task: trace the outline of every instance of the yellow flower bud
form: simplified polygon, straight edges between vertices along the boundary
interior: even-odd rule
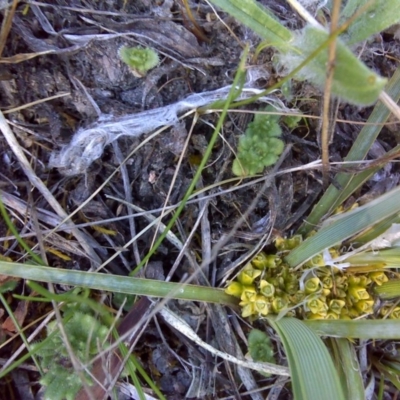
[[[321,282],[319,278],[317,277],[313,277],[315,278],[311,278],[305,281],[304,290],[306,294],[309,294],[317,292],[320,288],[321,290]]]
[[[286,250],[286,242],[287,240],[282,237],[278,236],[275,240],[275,246],[279,251],[283,251]]]
[[[245,286],[244,285],[243,290],[241,297],[240,297],[243,302],[254,302],[256,298],[257,294],[257,292],[254,286]]]
[[[324,289],[324,287],[321,291],[321,296],[326,297],[330,296],[331,292],[332,291],[328,289]]]
[[[360,278],[359,276],[351,275],[348,278],[348,284],[354,286],[361,286],[359,285],[363,286],[360,283]]]
[[[328,308],[327,304],[319,298],[318,297],[314,297],[306,302],[306,305],[310,311],[314,314],[319,314],[326,315]]]
[[[355,300],[368,300],[370,297],[368,293],[364,287],[358,286],[349,286],[348,292],[354,299]]]
[[[341,288],[345,290],[347,289],[348,285],[348,280],[346,276],[335,276],[335,280],[334,278],[335,283],[335,287],[337,288]]]
[[[387,276],[384,272],[380,271],[377,271],[369,273],[369,276],[373,282],[374,282],[379,286],[388,281],[388,277]]]
[[[290,295],[294,294],[298,291],[299,287],[298,280],[296,279],[292,279],[285,282],[284,290]]]
[[[325,319],[326,315],[327,314],[319,314],[307,313],[306,318],[306,319],[311,320],[320,320]]]
[[[259,287],[260,291],[261,294],[268,298],[272,297],[275,293],[275,286],[265,280],[261,280],[260,283]]]
[[[345,306],[345,301],[337,299],[334,299],[329,302],[329,311],[337,314],[340,315],[344,306]]]
[[[323,288],[327,289],[331,289],[333,286],[333,281],[331,276],[326,276],[321,279],[321,280]]]
[[[264,252],[260,252],[256,257],[252,259],[252,263],[255,268],[262,269],[267,269],[271,268],[272,269],[277,268],[282,262],[281,258],[278,256],[274,254],[270,255],[265,254]]]
[[[287,249],[290,250],[291,250],[299,246],[302,241],[302,236],[300,235],[295,235],[292,237],[287,239]]]
[[[256,278],[261,275],[262,272],[260,270],[253,268],[252,264],[248,263],[239,274],[237,278],[239,282],[243,284],[244,285],[251,285]]]
[[[325,262],[323,257],[322,254],[318,254],[312,258],[305,264],[308,266],[312,267],[321,266],[321,267],[325,266]]]
[[[366,275],[362,275],[358,278],[360,278],[359,285],[364,287],[368,286],[371,282],[371,279],[367,276]]]
[[[299,290],[294,294],[290,296],[290,302],[295,305],[303,301],[305,297],[305,296],[304,292]]]
[[[242,306],[242,314],[241,314],[243,318],[249,317],[250,316],[254,314],[255,314],[254,303],[248,303],[242,302],[241,301],[240,306]],[[245,304],[242,304],[243,303]]]
[[[395,307],[391,313],[390,312],[389,318],[392,319],[400,319],[400,307]]]
[[[374,301],[372,300],[359,300],[355,305],[356,309],[361,313],[367,313],[369,314],[373,312]]]
[[[260,315],[266,316],[269,312],[271,307],[271,305],[266,297],[261,295],[258,295],[254,303],[254,312]]]
[[[335,320],[339,319],[339,315],[336,313],[332,312],[328,312],[325,317],[325,319],[330,320]]]
[[[288,304],[288,300],[282,297],[275,297],[273,301],[272,302],[272,311],[277,314],[283,310],[283,309],[287,308]]]
[[[346,298],[347,296],[347,295],[344,289],[340,288],[337,288],[335,292],[335,296],[339,298]]]
[[[243,290],[243,286],[241,283],[234,281],[235,282],[231,282],[225,290],[225,293],[240,298],[242,294]]]

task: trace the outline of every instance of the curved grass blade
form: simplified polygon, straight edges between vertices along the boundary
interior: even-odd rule
[[[278,333],[283,343],[288,360],[291,374],[293,391],[295,399],[320,400],[343,400],[345,399],[337,371],[334,366],[332,359],[325,345],[315,332],[301,321],[294,318],[283,318],[278,321],[269,320],[271,324]]]
[[[308,238],[303,242],[288,255],[285,260],[291,267],[295,267],[303,263],[317,254],[347,239],[363,230],[400,211],[400,187],[398,187],[367,204],[352,211],[341,214],[335,218],[331,224],[320,229],[317,234]]]
[[[342,385],[346,392],[346,399],[359,400],[365,400],[365,392],[362,378],[361,371],[356,352],[353,345],[349,340],[342,338],[331,339],[331,345],[337,370],[338,370]]]

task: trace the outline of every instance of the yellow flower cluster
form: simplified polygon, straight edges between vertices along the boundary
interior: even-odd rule
[[[375,303],[372,293],[373,285],[381,285],[388,280],[386,273],[381,270],[370,272],[358,273],[350,272],[326,265],[322,256],[317,256],[304,265],[300,270],[293,270],[284,261],[284,256],[291,250],[300,244],[302,240],[301,236],[297,235],[287,239],[279,238],[274,242],[278,253],[270,254],[260,253],[243,268],[235,280],[230,283],[225,291],[229,294],[239,298],[243,317],[256,316],[260,317],[272,314],[283,314],[305,319],[351,319],[373,313]],[[392,308],[381,309],[381,315],[385,315],[390,318],[400,319],[400,307]],[[332,259],[339,255],[337,249],[330,249]]]

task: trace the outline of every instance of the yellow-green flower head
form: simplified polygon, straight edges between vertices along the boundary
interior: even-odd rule
[[[337,299],[331,299],[329,303],[329,311],[337,314],[340,315],[344,306],[346,305],[345,301]]]
[[[234,281],[230,283],[225,290],[225,293],[236,297],[239,298],[241,297],[243,290],[243,285],[240,283],[236,281]]]
[[[373,313],[374,300],[360,300],[355,304],[355,308],[361,313],[368,314]]]
[[[270,268],[274,269],[278,267],[282,262],[281,258],[276,255],[272,254],[273,255],[268,255],[263,252],[261,252],[255,256],[251,261],[254,267],[260,269],[266,269]]]
[[[314,277],[305,281],[304,286],[304,291],[307,295],[308,294],[314,293],[320,290],[322,286],[322,284],[319,278],[318,277]]]
[[[362,275],[358,278],[360,278],[359,283],[360,286],[367,287],[372,281],[369,277],[365,275]]]
[[[242,294],[240,298],[241,298],[242,302],[253,302],[255,301],[257,296],[257,292],[254,286],[245,286],[244,285]]]
[[[254,302],[254,312],[260,315],[265,316],[269,314],[271,307],[271,305],[266,297],[262,295],[258,295],[256,298],[256,300]]]
[[[302,241],[302,236],[300,235],[294,235],[293,237],[289,238],[285,238],[278,236],[275,240],[275,246],[278,250],[279,251],[284,251],[291,250],[299,246],[299,245]]]
[[[325,316],[327,314],[328,308],[328,307],[325,301],[324,301],[320,298],[315,296],[308,300],[306,303],[307,308],[314,314],[320,314]]]
[[[395,307],[391,313],[389,314],[389,318],[392,319],[400,319],[400,307]]]
[[[295,305],[300,303],[305,299],[305,295],[304,292],[299,290],[294,294],[289,297],[290,299],[291,304]]]
[[[306,315],[306,319],[309,320],[321,320],[325,319],[327,314],[323,313],[319,314],[319,313],[314,314],[312,313],[307,313]]]
[[[346,276],[342,276],[338,275],[334,277],[335,285],[333,285],[337,288],[341,288],[345,290],[347,289],[348,285],[348,279]]]
[[[288,300],[282,297],[275,297],[272,302],[271,307],[272,305],[272,310],[275,314],[279,314],[280,312],[288,307]]]
[[[332,312],[328,312],[325,317],[325,319],[330,320],[335,320],[339,319],[339,315],[336,313]]]
[[[276,247],[278,251],[283,251],[287,250],[287,244],[286,246],[287,240],[287,239],[280,236],[277,236],[275,240],[275,247]]]
[[[332,289],[333,287],[333,281],[331,276],[325,276],[321,279],[322,287],[325,289]]]
[[[301,244],[302,240],[302,236],[300,235],[294,235],[294,236],[288,239],[287,242],[288,250],[291,250],[297,247]]]
[[[386,274],[382,271],[376,271],[368,274],[370,279],[374,282],[379,286],[388,281],[388,278]]]
[[[349,285],[348,291],[349,295],[356,301],[361,300],[368,300],[370,297],[365,287],[353,285],[351,285],[350,287]]]
[[[253,267],[251,263],[248,263],[239,274],[237,280],[244,285],[251,285],[256,278],[261,275],[262,271],[259,270],[254,268]]]
[[[268,298],[270,298],[274,296],[275,292],[275,288],[272,284],[265,280],[261,280],[259,285],[260,293],[264,296]]]
[[[325,266],[325,262],[324,258],[322,254],[318,254],[311,258],[306,264],[307,266],[314,267],[320,266],[321,267]]]
[[[299,287],[299,283],[297,277],[293,276],[290,278],[285,280],[284,288],[286,292],[290,295],[294,294],[298,291]]]
[[[255,314],[255,308],[254,303],[248,303],[242,302],[238,304],[242,307],[242,317],[245,318]]]

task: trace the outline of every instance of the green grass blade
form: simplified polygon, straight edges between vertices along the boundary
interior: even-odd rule
[[[278,333],[281,339],[285,349],[290,369],[292,381],[292,386],[295,399],[320,400],[338,400],[345,399],[337,371],[334,366],[332,359],[325,345],[315,332],[301,321],[294,318],[284,318],[277,321],[270,321],[271,324]]]
[[[194,191],[204,169],[210,157],[215,144],[218,138],[229,109],[230,105],[240,93],[237,89],[243,82],[246,71],[245,64],[249,49],[248,45],[243,52],[236,74],[219,119],[200,163],[189,186],[181,202],[165,228],[161,234],[155,242],[153,246],[142,260],[130,274],[132,277],[147,263],[163,241],[172,227],[178,219],[191,195]]]
[[[399,279],[395,279],[384,283],[380,286],[378,286],[374,288],[374,292],[383,300],[389,300],[393,299],[398,298],[400,297],[400,281]]]
[[[338,339],[331,339],[331,343],[334,356],[334,360],[342,383],[342,387],[346,390],[346,399],[357,400],[365,400],[365,392],[362,378],[361,371],[356,352],[352,343],[346,339],[340,338]]]
[[[306,325],[313,329],[318,334],[322,336],[329,336],[341,338],[358,339],[400,339],[400,320],[330,320],[332,321],[324,320],[305,320]]]
[[[359,182],[353,184],[352,180],[357,177],[355,174],[343,173],[338,173],[335,178],[335,185],[330,185],[322,197],[300,229],[298,233],[304,235],[310,232],[318,224],[325,215],[328,215],[356,190],[365,181],[365,177]],[[344,161],[358,161],[363,160],[380,132],[390,113],[386,106],[379,101],[368,119],[368,124],[364,126],[353,145],[349,153]],[[398,68],[386,86],[385,90],[390,97],[397,103],[400,99],[400,68]]]
[[[284,259],[292,268],[298,266],[322,251],[340,243],[363,230],[400,211],[400,186],[383,195],[367,204],[352,211],[341,214],[335,218],[333,222],[319,230],[317,234],[305,240]]]
[[[224,293],[222,289],[185,284],[121,276],[91,272],[78,271],[17,263],[6,262],[0,261],[0,274],[42,282],[62,284],[120,293],[141,295],[157,297],[168,297],[179,299],[210,302],[222,304],[237,305],[237,299]]]

